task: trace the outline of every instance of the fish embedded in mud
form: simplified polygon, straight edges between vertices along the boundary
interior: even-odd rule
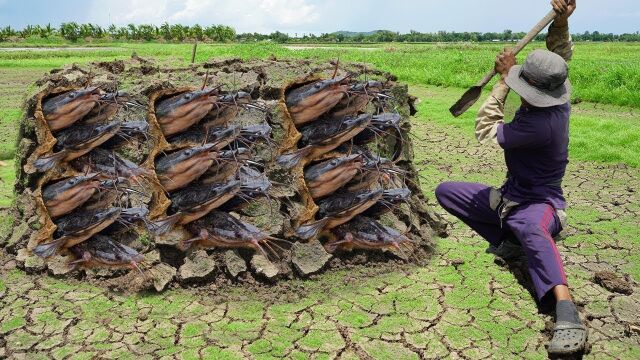
[[[236,125],[232,126],[214,127],[207,129],[197,128],[188,130],[172,137],[168,139],[173,149],[180,149],[205,144],[214,144],[214,150],[219,150],[225,147],[235,140],[241,133],[241,127]]]
[[[369,217],[379,217],[386,213],[391,211],[396,208],[399,204],[407,202],[410,198],[412,193],[408,188],[397,188],[391,189],[384,190],[383,194],[380,200],[371,207],[362,214]]]
[[[130,107],[143,110],[147,107],[133,100],[128,93],[121,91],[115,92],[105,93],[98,97],[97,104],[86,116],[84,122],[86,124],[103,122],[112,119],[122,107]]]
[[[345,95],[349,87],[348,85],[349,75],[344,77],[318,81],[288,90],[285,96],[286,105],[294,123],[298,126],[308,123],[315,120],[333,108]]]
[[[362,170],[363,164],[363,160],[361,154],[352,154],[354,155],[345,156],[324,161],[309,167],[304,170],[304,177],[306,185],[314,199],[318,199],[331,194],[349,182],[358,172]]]
[[[196,220],[217,208],[235,196],[240,191],[241,181],[233,180],[227,183],[215,184],[198,184],[172,193],[170,197],[171,205],[169,209],[173,214],[155,222],[151,226],[151,231],[156,235],[160,235],[169,231],[176,225],[183,225]]]
[[[149,140],[149,123],[145,121],[141,120],[132,120],[130,121],[122,122],[119,130],[114,136],[104,143],[104,147],[109,148],[115,148],[130,142],[134,139],[143,140]]]
[[[324,244],[325,248],[329,253],[334,253],[337,249],[344,250],[360,249],[369,250],[375,250],[394,249],[403,252],[402,247],[410,246],[414,243],[410,239],[396,230],[387,226],[381,224],[373,219],[363,216],[357,216],[347,223],[334,228],[330,232],[336,237]]]
[[[242,147],[253,148],[256,144],[261,143],[271,144],[272,142],[271,136],[272,128],[267,124],[258,124],[254,125],[249,125],[244,127],[240,130],[240,134],[235,141],[229,144],[229,148],[234,149]]]
[[[95,235],[93,237],[70,248],[71,252],[78,258],[69,264],[74,267],[79,265],[88,268],[96,267],[119,268],[134,268],[140,270],[138,264],[144,261],[144,256],[139,253],[134,249],[118,242],[107,236],[101,235]]]
[[[198,90],[175,95],[157,102],[155,108],[156,118],[165,136],[171,136],[187,129],[201,120],[212,110],[217,99],[217,95],[218,88],[207,88],[209,89]]]
[[[408,238],[422,240],[429,238],[430,214],[424,211],[422,200],[401,186],[419,187],[410,152],[404,151],[402,161],[395,162],[395,150],[410,141],[406,115],[412,110],[406,87],[390,74],[365,68],[362,64],[348,64],[336,78],[336,65],[311,61],[237,60],[212,61],[203,66],[166,69],[138,59],[119,61],[117,68],[100,64],[85,72],[80,65],[47,74],[28,101],[21,127],[24,140],[16,162],[22,165],[16,181],[17,203],[28,205],[35,198],[35,206],[20,206],[14,224],[30,224],[16,244],[4,249],[12,255],[27,248],[34,256],[50,257],[39,263],[53,273],[65,273],[66,256],[75,255],[73,267],[105,269],[75,273],[75,278],[90,277],[92,282],[123,285],[128,289],[165,288],[169,282],[198,284],[225,276],[244,281],[235,268],[245,267],[249,279],[271,279],[275,270],[281,277],[307,276],[307,268],[330,269],[341,266],[345,257],[340,250],[365,249],[358,259],[381,259],[380,254],[366,254],[384,248],[403,258],[393,242],[406,252],[402,236],[379,223],[405,230]],[[231,84],[236,91],[219,93],[217,89],[191,90],[207,84],[209,68],[217,83]],[[212,275],[194,280],[187,268],[206,260]],[[116,270],[134,267],[144,258],[144,277]],[[50,170],[34,172],[34,158],[45,165]],[[321,245],[336,253],[331,267],[324,266],[331,257]],[[74,95],[59,93],[60,89],[76,89]],[[99,87],[83,89],[88,81]],[[365,228],[359,216],[368,216]],[[286,240],[301,242],[288,252],[293,244]],[[127,93],[116,90],[126,84]],[[423,253],[415,249],[409,256]]]
[[[237,174],[240,168],[244,165],[250,162],[253,156],[253,153],[250,149],[242,147],[234,150],[225,150],[218,153],[218,157],[215,159],[214,163],[199,179],[200,182],[206,184],[211,184],[224,182]]]
[[[155,162],[157,175],[163,188],[167,191],[173,191],[184,187],[202,175],[213,165],[214,161],[217,157],[214,144],[204,144],[206,145],[192,147],[174,152],[168,155],[162,157]]]
[[[276,160],[277,164],[286,169],[295,167],[302,163],[303,164],[339,147],[343,143],[348,141],[367,127],[373,117],[369,114],[363,114],[357,117],[353,117],[347,116],[340,119],[328,119],[314,123],[300,130],[302,136],[300,142],[304,147],[291,153],[286,154],[279,156]]]
[[[364,110],[367,105],[369,104],[372,99],[380,97],[389,97],[383,93],[383,84],[379,81],[369,80],[371,81],[362,82],[350,85],[346,95],[336,106],[331,109],[331,117],[336,117],[350,115],[355,115]]]
[[[357,215],[363,212],[376,203],[382,196],[383,190],[379,189],[375,190],[369,190],[337,194],[327,198],[318,201],[319,210],[317,216],[322,219],[301,226],[295,231],[296,235],[302,239],[310,239],[317,236],[321,231],[330,229],[345,223]]]
[[[221,211],[213,211],[206,216],[198,220],[187,225],[188,229],[195,237],[184,242],[182,246],[189,247],[195,245],[202,248],[210,248],[237,249],[241,248],[254,250],[259,252],[269,259],[278,258],[281,252],[285,251],[282,244],[288,247],[291,244],[287,241],[273,237],[251,224],[237,219],[228,213]]]
[[[266,108],[254,102],[250,94],[243,91],[240,91],[228,94],[219,95],[217,100],[214,104],[213,108],[207,115],[203,122],[203,126],[206,128],[212,127],[227,126],[239,113],[241,109],[255,109],[261,111],[266,111]]]
[[[251,201],[261,197],[267,197],[269,196],[268,192],[271,187],[271,183],[267,176],[261,172],[249,166],[244,166],[239,169],[237,176],[241,184],[239,192],[232,198],[221,206],[220,209],[226,211],[239,211],[251,204]]]
[[[55,240],[44,244],[39,245],[33,249],[33,253],[41,257],[51,257],[58,249],[71,247],[84,241],[103,230],[117,220],[120,215],[122,208],[115,207],[107,209],[101,209],[90,211],[83,209],[77,210],[56,220],[57,229],[54,234]]]
[[[33,164],[37,171],[42,172],[49,170],[61,162],[67,162],[86,154],[94,148],[105,142],[112,137],[119,131],[121,123],[118,121],[114,121],[104,124],[94,124],[77,126],[64,130],[57,134],[57,142],[54,148],[55,153],[36,159]]]
[[[127,179],[134,179],[140,176],[150,176],[151,172],[128,160],[121,157],[115,153],[106,149],[96,148],[91,151],[87,154],[72,161],[71,165],[78,171],[87,173],[91,172],[98,173],[109,178],[123,177]]]
[[[382,139],[387,136],[389,132],[393,130],[399,141],[403,140],[399,126],[402,118],[398,113],[381,113],[383,114],[374,115],[369,126],[359,134],[355,136],[353,140],[355,145],[363,145],[371,142],[377,139]]]
[[[129,231],[133,225],[140,222],[144,224],[146,229],[149,229],[151,226],[147,218],[149,211],[147,207],[134,207],[130,208],[124,208],[121,212],[117,222],[115,222],[104,229],[101,233],[110,235],[119,234],[125,233]]]
[[[42,111],[45,119],[51,131],[58,131],[72,125],[89,113],[96,105],[100,97],[100,90],[96,87],[90,87],[88,88],[69,91],[60,94],[56,94],[42,102]]]
[[[365,157],[364,163],[362,169],[364,170],[357,174],[345,185],[344,189],[347,191],[353,191],[364,190],[383,186],[388,183],[392,176],[402,174],[402,169],[398,168],[391,160],[375,156],[370,157]]]
[[[92,174],[82,175],[69,178],[55,182],[44,187],[42,191],[42,197],[46,208],[52,218],[58,217],[69,213],[82,205],[94,195],[100,186],[100,181],[96,172]]]

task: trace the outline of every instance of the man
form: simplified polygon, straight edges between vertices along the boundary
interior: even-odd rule
[[[563,227],[565,205],[561,184],[568,161],[568,128],[570,111],[567,61],[572,57],[572,44],[568,28],[568,19],[575,9],[575,0],[553,0],[551,4],[558,14],[548,31],[547,48],[551,51],[535,50],[529,55],[522,66],[517,65],[514,54],[506,50],[497,57],[495,67],[501,78],[480,110],[476,122],[476,136],[481,144],[496,143],[503,149],[508,172],[507,179],[501,188],[495,189],[481,184],[448,182],[440,184],[436,190],[436,198],[446,210],[460,219],[488,241],[493,248],[506,257],[513,246],[521,247],[526,257],[538,300],[544,302],[556,298],[556,320],[553,337],[548,347],[549,354],[566,354],[581,351],[586,343],[587,331],[580,318],[570,295],[562,262],[553,238]],[[504,123],[504,105],[509,89],[521,96],[522,104],[511,123]]]

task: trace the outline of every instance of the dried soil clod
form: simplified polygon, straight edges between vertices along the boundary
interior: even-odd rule
[[[327,252],[319,241],[315,240],[306,243],[301,243],[299,242],[294,244],[291,249],[292,255],[292,262],[297,272],[298,272],[303,276],[308,276],[321,270],[331,258],[333,256]]]
[[[251,260],[251,266],[254,271],[259,275],[264,277],[269,280],[273,280],[279,275],[280,271],[277,266],[268,260],[264,255],[260,254],[254,254]]]
[[[245,259],[240,256],[236,250],[228,250],[224,252],[225,265],[227,270],[231,277],[235,278],[241,273],[247,270],[247,265]]]
[[[213,273],[216,267],[216,262],[214,258],[208,255],[206,251],[202,250],[194,252],[187,257],[184,264],[179,268],[178,273],[181,280],[201,280]]]
[[[177,272],[175,268],[169,265],[164,263],[160,263],[148,271],[151,274],[154,288],[159,292],[165,289],[168,284],[173,280]]]
[[[594,274],[594,282],[602,286],[609,291],[623,294],[628,295],[633,294],[633,288],[632,284],[622,277],[617,274],[610,271],[601,271]]]

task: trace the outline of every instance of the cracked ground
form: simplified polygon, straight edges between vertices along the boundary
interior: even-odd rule
[[[306,280],[284,281],[272,286],[258,283],[219,283],[203,288],[174,288],[162,293],[118,294],[76,279],[61,279],[24,273],[10,258],[0,258],[0,357],[20,359],[159,358],[263,359],[276,358],[352,359],[509,358],[545,359],[552,318],[547,311],[539,310],[529,292],[530,285],[521,263],[506,264],[485,253],[486,242],[434,204],[432,190],[442,180],[476,181],[497,185],[503,180],[504,170],[500,151],[478,146],[468,128],[431,121],[430,109],[446,107],[459,91],[416,87],[411,90],[423,100],[413,129],[417,164],[423,177],[422,185],[433,206],[451,223],[450,236],[438,240],[435,254],[426,266],[377,263],[330,270]],[[590,329],[590,349],[585,359],[640,359],[640,273],[639,206],[640,170],[623,165],[571,161],[564,185],[569,204],[569,226],[558,240],[573,294]],[[574,114],[592,111],[593,104],[575,106]]]

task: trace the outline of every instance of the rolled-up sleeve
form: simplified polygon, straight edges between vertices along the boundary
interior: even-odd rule
[[[504,123],[504,107],[505,101],[509,92],[509,88],[503,80],[501,80],[495,84],[490,95],[480,108],[476,120],[475,134],[478,141],[482,144],[498,144],[497,135],[499,126]]]
[[[549,26],[548,33],[546,40],[547,49],[559,55],[564,58],[567,62],[571,60],[573,53],[573,48],[574,48],[571,36],[569,30],[568,26],[561,27],[557,27],[553,24]]]

